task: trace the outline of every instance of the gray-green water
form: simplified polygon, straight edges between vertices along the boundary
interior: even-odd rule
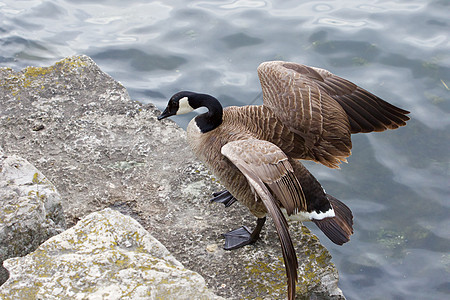
[[[228,1],[87,1],[0,1],[0,65],[20,69],[26,66],[47,66],[68,55],[85,54],[90,56],[107,72],[127,87],[133,99],[154,103],[162,109],[173,92],[183,89],[212,93],[227,105],[246,105],[259,95],[260,88],[255,69],[261,61],[278,59],[294,61],[324,68],[351,80],[394,104],[411,111],[411,120],[405,128],[389,132],[353,136],[353,154],[341,170],[331,170],[313,163],[306,164],[330,193],[342,200],[352,208],[355,219],[355,233],[350,243],[340,247],[332,244],[322,234],[318,235],[331,252],[340,273],[340,286],[348,299],[445,299],[450,295],[450,181],[449,177],[450,161],[450,1],[281,1],[246,0]],[[184,127],[191,115],[177,121]]]

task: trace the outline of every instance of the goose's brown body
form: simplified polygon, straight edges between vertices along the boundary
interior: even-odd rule
[[[187,139],[190,146],[197,157],[206,164],[228,191],[250,210],[252,214],[259,218],[264,217],[268,211],[262,201],[255,201],[255,195],[242,172],[225,156],[221,152],[222,147],[231,141],[250,140],[261,140],[268,141],[276,145],[290,157],[299,158],[306,150],[303,144],[295,140],[299,138],[284,125],[271,110],[263,106],[246,106],[242,107],[228,107],[223,110],[223,124],[210,132],[202,133],[198,128],[194,118],[187,127]],[[311,190],[325,195],[320,185],[301,163],[291,158],[290,162],[294,168],[294,172],[303,189],[305,194]],[[262,163],[276,163],[279,158],[267,155],[259,157]],[[242,149],[244,153],[252,149]]]
[[[187,130],[189,144],[198,158],[204,162],[231,194],[261,220],[267,213],[272,217],[281,243],[288,279],[288,299],[294,299],[298,263],[288,229],[288,225],[282,211],[288,216],[297,216],[301,220],[312,220],[335,244],[342,244],[348,241],[353,231],[353,217],[350,209],[331,195],[325,193],[320,184],[298,160],[312,160],[334,169],[351,154],[351,133],[380,131],[397,128],[406,124],[408,112],[390,104],[350,82],[325,70],[289,62],[276,61],[263,63],[257,68],[263,92],[263,105],[223,108],[215,97],[185,91],[175,94],[170,100],[166,109],[158,119],[165,118],[172,115],[186,113],[203,106],[208,108],[208,112],[194,118],[189,124]],[[257,237],[264,221],[261,221],[248,240],[253,242],[255,232]]]

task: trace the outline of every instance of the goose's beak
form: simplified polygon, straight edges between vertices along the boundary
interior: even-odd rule
[[[168,117],[173,115],[173,113],[169,113],[171,112],[169,110],[167,106],[166,108],[157,119],[160,120],[161,120]]]

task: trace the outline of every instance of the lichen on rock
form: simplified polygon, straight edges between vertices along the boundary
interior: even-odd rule
[[[0,289],[0,298],[7,300],[12,299],[133,299],[222,299],[208,290],[204,280],[199,274],[184,268],[182,264],[174,258],[164,246],[147,232],[137,221],[114,210],[107,209],[88,215],[75,226],[45,242],[34,252],[26,256],[7,260],[4,265],[10,272],[10,278]]]
[[[7,258],[26,255],[37,248],[40,244],[49,238],[65,230],[65,219],[61,203],[61,196],[56,190],[55,186],[38,170],[26,160],[15,155],[7,156],[0,152],[0,263]],[[6,280],[5,275],[0,276],[0,284]]]

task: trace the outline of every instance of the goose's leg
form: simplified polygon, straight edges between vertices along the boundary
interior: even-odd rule
[[[228,190],[224,190],[224,191],[213,193],[213,195],[214,197],[209,201],[212,202],[222,203],[226,206],[224,207],[228,207],[232,205],[233,203],[237,201],[236,198],[234,198]]]
[[[225,238],[225,243],[224,250],[232,250],[237,249],[244,246],[255,243],[258,239],[263,226],[266,220],[266,217],[257,219],[257,224],[255,228],[252,232],[245,226],[239,228],[230,232],[223,234]]]

